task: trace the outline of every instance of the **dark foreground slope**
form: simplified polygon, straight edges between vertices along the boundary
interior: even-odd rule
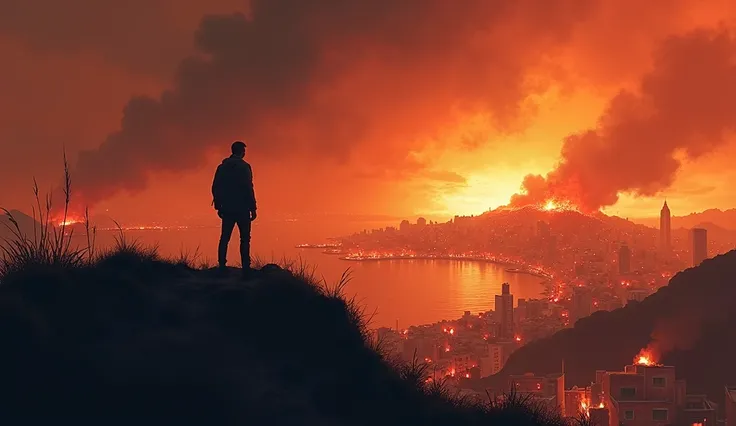
[[[595,369],[620,371],[625,364],[630,364],[640,350],[649,346],[662,364],[675,365],[678,377],[687,379],[688,392],[706,393],[717,402],[723,399],[723,386],[736,384],[736,291],[736,250],[703,262],[699,267],[687,269],[673,277],[668,285],[639,303],[635,302],[611,312],[598,312],[577,322],[574,327],[557,333],[549,338],[530,343],[512,355],[502,372],[484,381],[485,385],[502,383],[505,376],[527,372],[544,373],[560,372],[561,360],[565,360],[567,385],[585,385],[593,381]]]
[[[308,425],[562,425],[562,418],[544,418],[522,405],[487,407],[463,405],[423,386],[415,368],[401,372],[384,361],[367,343],[357,312],[343,300],[274,266],[260,270],[249,282],[218,278],[214,271],[199,271],[131,253],[106,257],[93,266],[60,270],[48,267],[27,268],[3,278],[0,289],[0,424],[102,424]]]

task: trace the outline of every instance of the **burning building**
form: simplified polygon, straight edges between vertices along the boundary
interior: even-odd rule
[[[624,371],[596,371],[596,381],[591,387],[591,404],[607,408],[607,413],[595,413],[602,418],[608,417],[608,426],[629,425],[653,426],[676,425],[690,426],[699,425],[704,426],[716,424],[716,405],[707,399],[705,395],[687,395],[685,380],[676,380],[675,367],[656,364],[649,354],[643,353],[635,359],[633,364],[625,366]]]
[[[580,388],[576,386],[571,389],[565,391],[565,411],[563,411],[564,415],[572,418],[578,416],[582,410],[586,407],[590,398],[591,388]]]

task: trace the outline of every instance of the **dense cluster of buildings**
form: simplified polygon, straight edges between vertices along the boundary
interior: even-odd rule
[[[402,330],[384,327],[375,331],[375,337],[390,352],[408,362],[415,360],[424,361],[431,365],[432,376],[436,378],[480,378],[498,373],[514,351],[527,342],[549,336],[598,310],[611,308],[595,301],[590,287],[575,287],[569,299],[554,301],[546,298],[534,299],[519,299],[515,302],[508,283],[502,283],[501,294],[495,295],[495,309],[476,314],[466,311],[460,319],[410,327]]]
[[[511,392],[541,404],[567,417],[585,416],[598,426],[706,426],[711,425],[736,426],[736,387],[725,387],[725,406],[719,411],[719,406],[704,395],[688,393],[685,380],[677,379],[675,367],[653,363],[649,359],[639,358],[619,371],[596,370],[594,381],[584,387],[566,387],[564,361],[561,365],[559,373],[544,375],[533,374],[509,375],[501,385],[480,390],[467,385],[474,382],[470,380],[499,373],[511,354],[525,343],[519,335],[514,318],[518,318],[518,311],[513,308],[513,297],[504,284],[502,294],[497,295],[497,311],[472,315],[468,311],[458,320],[413,327],[401,331],[385,328],[376,331],[377,337],[405,361],[422,360],[428,365],[428,381],[442,379],[462,395],[484,401],[493,398],[506,398]],[[581,300],[588,298],[587,293],[582,292]],[[537,309],[532,303],[525,308]]]
[[[584,215],[575,211],[546,211],[532,208],[494,211],[480,216],[458,216],[446,223],[427,222],[422,217],[415,224],[405,220],[398,227],[367,231],[344,238],[341,242],[345,258],[352,260],[376,260],[394,258],[464,259],[493,261],[513,265],[521,272],[535,273],[546,278],[546,293],[535,300],[519,300],[514,316],[515,330],[510,317],[504,320],[505,337],[519,333],[528,339],[546,336],[598,310],[613,310],[632,301],[641,301],[666,283],[675,272],[700,263],[709,255],[707,230],[699,228],[689,230],[688,248],[684,246],[682,234],[676,239],[671,226],[671,210],[665,201],[660,213],[660,230],[656,230],[615,217]],[[513,300],[513,296],[501,294],[496,297],[496,316],[500,305]]]
[[[350,260],[370,260],[401,257],[418,257],[439,258],[445,256],[458,256],[496,259],[523,267],[545,270],[559,281],[568,282],[574,281],[598,286],[623,281],[629,283],[628,287],[654,289],[674,273],[690,266],[696,266],[710,255],[709,251],[716,253],[732,248],[736,241],[716,245],[709,250],[709,236],[707,230],[702,228],[672,230],[671,224],[671,210],[665,201],[660,213],[660,226],[658,230],[615,217],[601,215],[586,215],[570,210],[553,211],[531,208],[508,210],[499,209],[477,216],[457,216],[445,223],[428,222],[421,217],[414,224],[405,219],[399,226],[365,231],[341,239],[342,250]]]
[[[534,209],[493,212],[493,216],[457,217],[444,224],[419,219],[415,225],[405,220],[398,228],[389,228],[356,234],[342,241],[343,248],[357,260],[408,257],[487,259],[517,265],[520,272],[534,272],[546,278],[547,292],[539,298],[514,300],[508,284],[503,284],[501,294],[495,295],[494,310],[474,314],[466,312],[461,319],[411,327],[404,330],[381,328],[376,333],[385,346],[405,360],[422,360],[429,365],[429,380],[445,379],[469,396],[477,391],[462,388],[465,380],[490,376],[501,371],[512,353],[527,342],[550,335],[599,310],[611,310],[645,298],[668,281],[673,273],[686,267],[699,265],[708,255],[708,234],[704,228],[690,229],[687,246],[683,243],[682,230],[674,239],[669,208],[666,201],[660,213],[660,227],[658,231],[617,218],[588,216],[575,212],[545,212]],[[637,425],[663,426],[668,425],[705,426],[716,423],[718,406],[704,396],[687,394],[685,381],[676,380],[674,367],[635,362],[620,371],[596,371],[594,382],[584,388],[565,388],[564,365],[560,373],[546,376],[530,374],[509,377],[504,386],[477,393],[478,398],[485,399],[491,394],[502,395],[510,390],[528,395],[570,417],[582,413],[602,426]],[[726,426],[736,426],[736,388],[726,388]]]
[[[415,360],[426,362],[430,367],[430,377],[434,379],[445,378],[481,378],[498,373],[503,367],[511,354],[524,344],[524,340],[515,331],[513,297],[510,293],[508,284],[504,284],[502,294],[497,296],[497,310],[474,315],[467,311],[460,319],[449,321],[441,321],[433,324],[413,326],[403,330],[387,328],[380,328],[375,331],[375,337],[387,351],[407,362]]]

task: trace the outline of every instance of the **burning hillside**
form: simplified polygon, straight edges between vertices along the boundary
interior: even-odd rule
[[[548,199],[543,202],[532,206],[537,209],[543,211],[551,212],[570,211],[581,212],[577,205],[573,202],[565,199]]]
[[[590,216],[592,212],[584,212],[573,202],[565,199],[557,198],[548,198],[535,203],[521,204],[523,203],[511,203],[507,205],[498,207],[492,211],[504,211],[511,212],[523,210],[532,210],[542,212],[575,212]]]

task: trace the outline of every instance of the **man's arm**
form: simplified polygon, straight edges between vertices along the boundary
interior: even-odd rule
[[[218,166],[215,173],[213,180],[212,187],[213,204],[215,208],[219,210],[220,202],[219,197],[221,182],[221,178],[220,167]]]
[[[249,200],[252,207],[253,211],[255,211],[257,207],[253,180],[253,173],[252,168],[249,163],[248,168],[249,173],[248,176],[248,183],[247,183],[249,190],[249,195],[250,199]]]

